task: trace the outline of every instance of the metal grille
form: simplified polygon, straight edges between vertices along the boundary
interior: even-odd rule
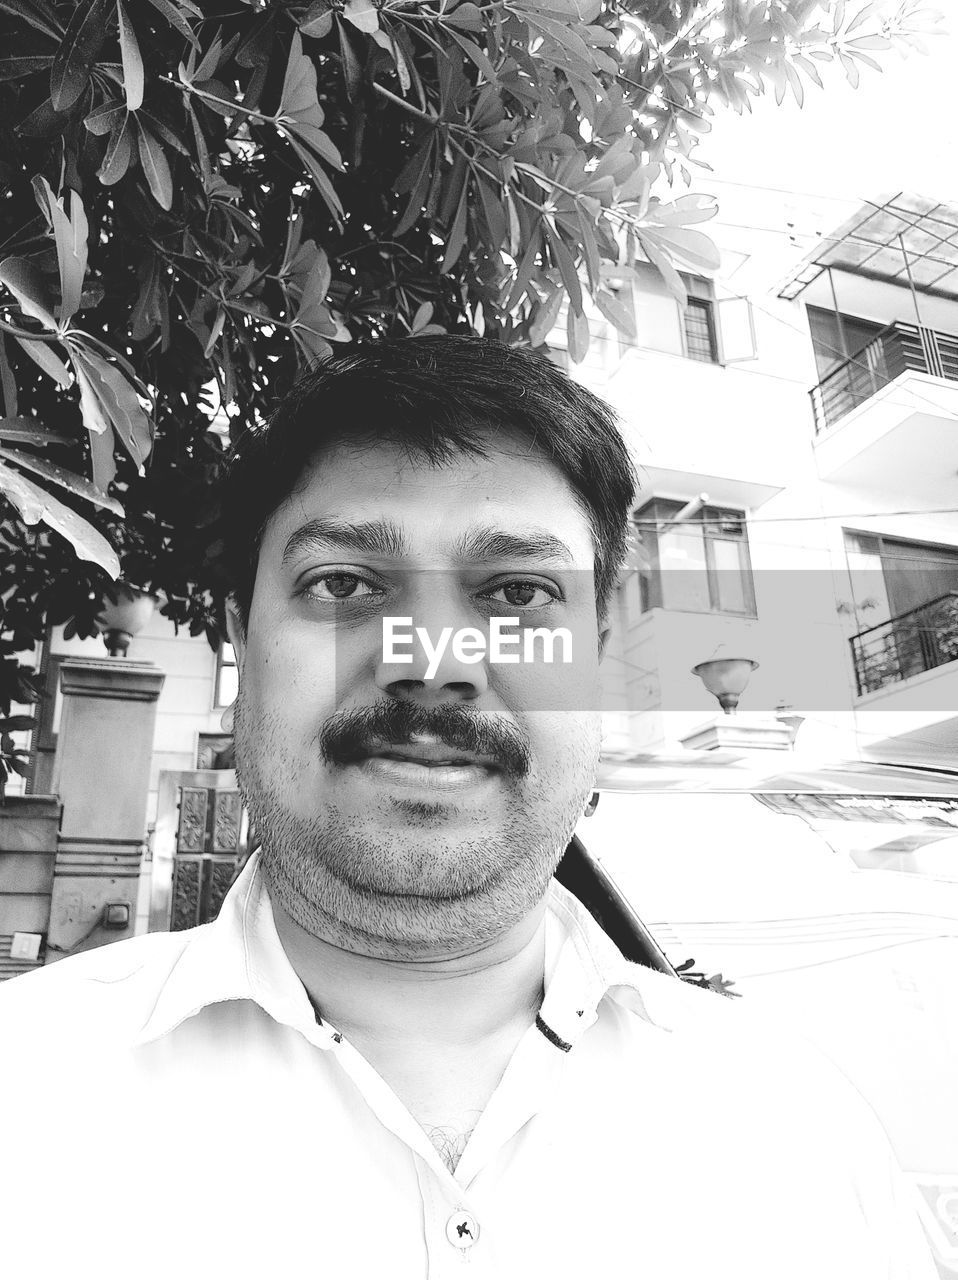
[[[902,615],[868,629],[851,638],[851,645],[859,696],[958,659],[958,592],[950,592]]]
[[[704,362],[717,363],[717,350],[712,303],[708,300],[698,299],[689,297],[684,314],[684,325],[687,354],[689,358]]]
[[[811,392],[817,434],[824,431],[901,375],[909,371],[916,371],[951,380],[958,380],[958,337],[902,322],[895,322],[884,329],[860,351],[835,367]]]

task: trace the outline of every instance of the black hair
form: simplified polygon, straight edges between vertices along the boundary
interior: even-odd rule
[[[271,516],[296,488],[311,461],[335,445],[392,443],[438,467],[459,453],[486,456],[490,428],[525,440],[552,461],[569,482],[589,521],[595,545],[595,585],[597,614],[603,621],[626,550],[626,534],[637,483],[635,470],[611,407],[569,377],[544,355],[479,337],[443,335],[373,341],[349,347],[308,371],[281,401],[265,426],[248,430],[234,445],[226,473],[222,508],[223,560],[229,591],[245,628],[248,620],[262,535]]]

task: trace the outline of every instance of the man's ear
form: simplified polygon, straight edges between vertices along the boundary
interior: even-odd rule
[[[246,630],[241,613],[233,597],[229,597],[226,602],[225,611],[226,624],[229,641],[233,648],[236,659],[237,669],[241,674],[246,644]]]
[[[599,632],[598,641],[598,657],[600,662],[603,660],[606,646],[609,637],[611,633],[611,627],[606,627]]]

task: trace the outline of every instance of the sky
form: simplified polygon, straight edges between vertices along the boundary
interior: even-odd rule
[[[875,54],[885,69],[880,73],[863,66],[859,88],[853,91],[838,66],[818,63],[825,83],[824,91],[806,82],[805,105],[800,109],[790,94],[779,107],[771,94],[753,101],[754,111],[739,118],[731,109],[719,113],[695,154],[713,167],[712,175],[695,169],[693,190],[711,191],[719,198],[720,216],[704,230],[717,233],[720,222],[771,229],[760,234],[764,250],[779,244],[784,259],[796,261],[816,233],[827,233],[857,209],[863,201],[882,194],[910,191],[938,199],[958,201],[958,130],[955,126],[955,89],[958,64],[958,16],[946,22],[943,34],[926,37],[928,55],[913,51],[905,58],[895,51]]]

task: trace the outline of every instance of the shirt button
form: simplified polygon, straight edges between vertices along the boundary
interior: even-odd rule
[[[479,1232],[479,1225],[477,1221],[471,1214],[464,1210],[458,1210],[447,1220],[446,1231],[447,1238],[452,1245],[462,1251],[471,1248],[478,1238]]]

